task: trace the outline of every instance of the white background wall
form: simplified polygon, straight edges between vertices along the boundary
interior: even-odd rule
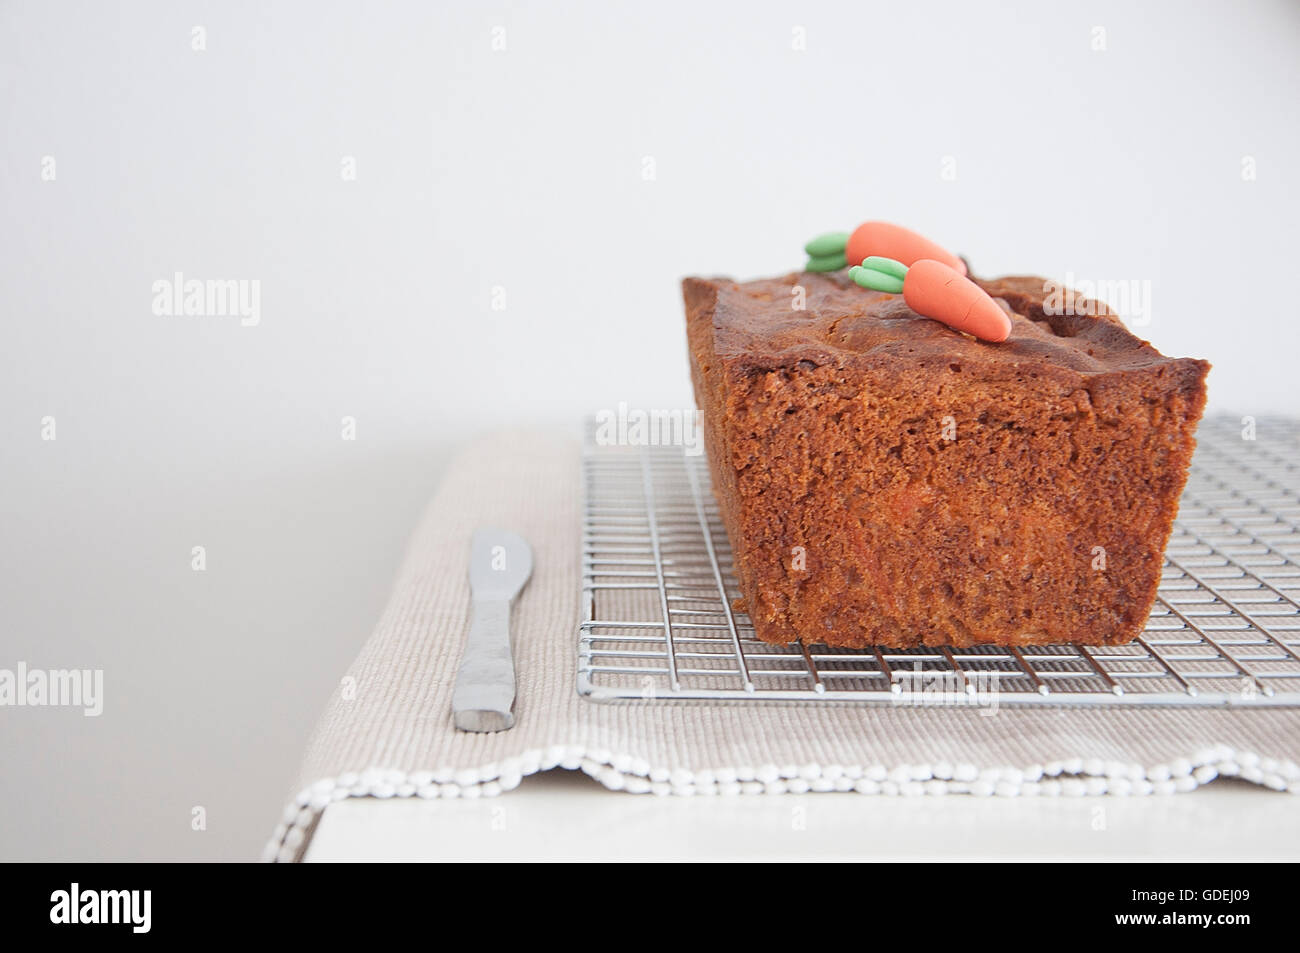
[[[677,280],[691,272],[753,276],[797,267],[805,238],[875,217],[901,221],[968,255],[976,270],[1151,282],[1152,323],[1141,331],[1167,353],[1212,359],[1211,405],[1252,414],[1295,410],[1299,335],[1294,295],[1300,160],[1300,8],[1291,3],[665,3],[8,3],[0,6],[0,666],[103,668],[106,698],[101,718],[55,709],[0,709],[0,858],[253,857],[274,822],[314,719],[379,612],[405,538],[452,448],[483,429],[573,420],[601,406],[680,407],[690,402]],[[259,280],[262,321],[154,315],[152,283],[179,270],[190,277]],[[207,572],[191,571],[192,546],[207,547]],[[207,831],[190,830],[192,806],[207,808]],[[357,440],[340,440],[341,417],[356,417]],[[56,418],[57,441],[40,439],[45,416]],[[193,27],[205,28],[206,50],[193,50]]]

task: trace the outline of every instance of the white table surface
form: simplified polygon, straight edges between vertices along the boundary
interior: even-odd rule
[[[1163,796],[984,798],[969,796],[884,797],[849,793],[692,797],[637,795],[609,791],[581,773],[557,770],[525,779],[519,788],[494,798],[440,800],[359,798],[335,802],[325,810],[305,859],[309,862],[357,861],[534,860],[613,861],[1050,859],[1096,861],[1135,860],[1300,860],[1300,798],[1267,790],[1245,782],[1218,780],[1193,792]]]

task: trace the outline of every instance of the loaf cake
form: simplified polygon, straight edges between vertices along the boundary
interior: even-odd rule
[[[744,607],[762,641],[850,647],[1058,643],[1117,644],[1139,636],[1152,605],[1204,403],[1207,362],[1164,357],[1098,302],[1045,306],[1047,282],[1029,276],[975,281],[1011,316],[1011,334],[1001,344],[979,340],[912,312],[901,296],[859,288],[845,273],[802,273],[741,283],[726,279],[688,278],[684,282],[691,371],[715,493],[728,534]]]

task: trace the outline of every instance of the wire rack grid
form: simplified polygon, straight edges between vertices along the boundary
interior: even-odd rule
[[[847,650],[819,645],[772,645],[758,641],[748,617],[731,606],[738,593],[732,570],[730,547],[711,492],[705,457],[678,446],[600,446],[589,423],[583,453],[582,618],[578,635],[578,690],[595,701],[798,700],[877,704],[1144,705],[1217,707],[1300,706],[1300,419],[1261,420],[1248,430],[1238,418],[1214,417],[1202,421],[1190,476],[1169,545],[1158,596],[1142,636],[1127,646],[1088,646],[1077,644],[1000,647]]]

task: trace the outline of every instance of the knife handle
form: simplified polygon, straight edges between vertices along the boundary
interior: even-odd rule
[[[452,704],[456,728],[465,731],[484,732],[510,729],[514,722],[512,708],[516,691],[510,627],[511,606],[509,600],[487,600],[477,599],[473,602],[469,632],[453,695]]]

